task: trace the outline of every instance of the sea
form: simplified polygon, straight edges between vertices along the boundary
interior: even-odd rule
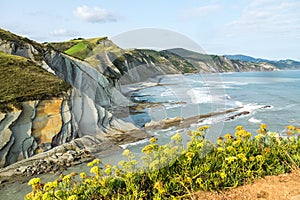
[[[203,125],[210,125],[210,129],[207,135],[207,139],[214,141],[219,137],[229,133],[234,134],[236,126],[241,125],[255,136],[261,123],[268,124],[268,130],[276,132],[284,135],[286,125],[300,126],[300,71],[291,71],[252,72],[242,72],[206,74],[170,75],[158,77],[157,80],[150,80],[153,82],[159,80],[159,83],[151,87],[144,88],[131,93],[131,99],[143,102],[151,102],[154,106],[150,106],[137,114],[131,115],[123,119],[139,126],[151,121],[158,121],[167,118],[171,118],[179,116],[185,118],[233,109],[238,109],[236,113],[225,114],[207,118],[198,123],[192,124],[189,129],[194,130]],[[157,130],[149,133],[158,138],[162,143],[166,143],[173,134],[180,132],[184,135],[187,131],[174,127],[164,130]],[[132,144],[128,144],[123,147],[130,147],[139,151],[147,140],[143,140]],[[233,119],[229,117],[236,114],[245,112],[249,114],[235,116]]]
[[[300,126],[300,71],[273,71],[271,72],[241,72],[213,74],[199,74],[171,75],[161,76],[154,79],[147,80],[149,87],[140,87],[140,83],[130,85],[131,88],[140,88],[130,92],[130,98],[137,102],[146,102],[149,106],[133,114],[123,118],[123,120],[134,123],[136,126],[143,127],[144,124],[151,121],[158,121],[166,118],[181,117],[185,118],[233,109],[238,109],[235,113],[226,114],[210,117],[193,124],[187,129],[180,129],[173,127],[162,130],[153,130],[148,133],[158,138],[158,143],[163,144],[168,143],[171,136],[178,132],[182,133],[185,142],[189,139],[185,132],[189,129],[194,130],[203,125],[208,125],[211,127],[207,134],[207,139],[214,141],[219,137],[227,133],[235,133],[235,126],[242,125],[248,131],[255,135],[261,123],[267,124],[269,130],[284,134],[286,125]],[[21,199],[31,188],[25,184],[15,183],[14,185],[2,188],[0,191],[0,200],[11,197]],[[141,149],[147,144],[149,139],[146,139],[133,143],[128,144],[121,146],[125,149],[129,149],[139,157]],[[105,163],[115,164],[124,159],[119,152],[113,155],[100,159]],[[68,169],[70,171],[77,171],[88,170],[85,164]],[[49,175],[41,175],[42,181],[50,181],[55,179],[55,176]],[[249,114],[237,116],[232,119],[229,117],[235,114],[241,113],[245,112]]]

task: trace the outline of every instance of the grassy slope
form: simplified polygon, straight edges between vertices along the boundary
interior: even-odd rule
[[[1,51],[0,52],[0,111],[6,112],[11,110],[12,104],[18,107],[20,106],[19,102],[30,100],[42,99],[54,96],[59,96],[62,92],[67,90],[70,86],[66,83],[54,75],[50,73],[38,66],[33,62],[25,58],[18,56],[8,54]]]
[[[43,45],[27,38],[19,36],[8,31],[4,30],[0,28],[0,39],[8,41],[11,41],[18,45],[22,46],[27,43],[27,44],[31,44],[34,48],[40,52],[42,52],[42,50],[44,47]],[[42,59],[42,57],[40,53],[33,55],[36,62],[37,61],[41,61]]]
[[[54,48],[71,56],[78,58],[82,60],[86,59],[92,52],[93,50],[101,40],[106,40],[107,38],[105,37],[101,37],[103,38],[99,38],[83,39],[81,38],[68,41],[64,42],[56,43],[50,43],[50,45]]]

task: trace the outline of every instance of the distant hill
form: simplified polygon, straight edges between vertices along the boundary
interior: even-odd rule
[[[260,63],[268,63],[272,65],[273,65],[279,69],[300,69],[300,62],[298,61],[293,60],[289,59],[276,61],[275,60],[271,60],[259,58],[252,58],[254,57],[239,54],[235,55],[223,55],[229,59],[236,60],[238,60],[247,62]]]
[[[230,72],[234,71],[238,72],[245,71],[269,71],[276,70],[276,67],[274,65],[267,63],[258,63],[246,61],[231,59],[224,56],[223,56],[204,54],[188,50],[181,48],[175,48],[173,49],[169,49],[164,51],[170,52],[179,56],[180,56],[185,59],[195,67],[201,72],[203,73],[220,72]]]

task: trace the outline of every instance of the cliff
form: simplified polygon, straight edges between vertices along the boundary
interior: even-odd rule
[[[36,43],[30,40],[15,35],[1,29],[0,34],[0,39],[1,61],[0,66],[2,74],[1,78],[2,86],[1,90],[0,129],[0,167],[9,165],[19,160],[33,156],[35,154],[47,151],[58,145],[68,142],[76,138],[83,138],[86,136],[93,136],[96,142],[100,138],[101,141],[108,140],[116,142],[119,135],[138,130],[133,124],[127,123],[114,117],[108,110],[113,106],[127,106],[131,104],[110,82],[107,78],[96,70],[88,63],[69,56],[58,51],[49,46]],[[141,135],[137,134],[127,135],[133,141],[140,139]],[[146,134],[142,134],[142,137],[146,137]]]
[[[211,73],[234,72],[257,71],[272,71],[277,69],[274,65],[267,63],[260,63],[246,62],[239,60],[230,59],[225,56],[223,56],[203,54],[187,50],[185,49],[177,48],[175,49],[169,49],[165,51],[167,51],[175,54],[182,57],[192,64],[196,68],[202,73]]]

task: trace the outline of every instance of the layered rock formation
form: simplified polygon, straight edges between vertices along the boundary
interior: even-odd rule
[[[32,43],[26,39],[13,35],[14,38],[6,38],[0,40],[0,49],[4,52],[28,58],[37,63],[45,69],[55,74],[63,80],[69,83],[74,88],[57,97],[52,97],[45,99],[39,99],[31,101],[21,102],[22,109],[14,109],[14,111],[9,113],[0,113],[0,167],[9,165],[19,160],[30,157],[38,153],[47,151],[54,147],[70,141],[76,138],[81,138],[87,135],[91,136],[97,142],[100,137],[101,141],[108,140],[108,137],[132,131],[137,131],[137,128],[132,124],[124,122],[112,116],[112,114],[107,110],[113,106],[127,106],[131,104],[110,82],[106,77],[101,74],[87,63],[71,57],[54,50],[36,43]],[[134,136],[130,139],[135,140]],[[145,133],[142,137],[146,137]]]

